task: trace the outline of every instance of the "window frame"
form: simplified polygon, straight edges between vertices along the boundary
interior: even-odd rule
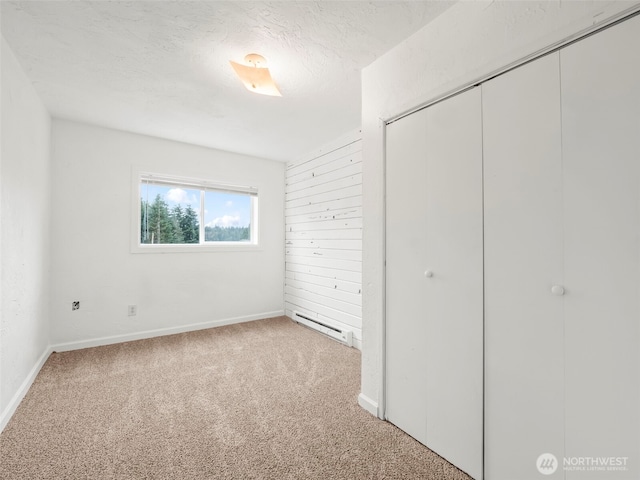
[[[259,236],[260,229],[259,216],[259,189],[255,186],[230,184],[214,181],[207,179],[181,176],[133,169],[132,181],[131,253],[184,253],[230,251],[254,251],[260,249]],[[165,244],[143,244],[140,237],[141,227],[141,188],[145,179],[155,184],[164,184],[178,188],[186,188],[194,190],[200,190],[199,243]],[[206,191],[248,195],[251,199],[250,241],[205,241],[204,206]]]

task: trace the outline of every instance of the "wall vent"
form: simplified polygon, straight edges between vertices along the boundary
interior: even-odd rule
[[[313,318],[309,315],[303,314],[297,311],[293,311],[293,320],[320,332],[337,340],[351,347],[353,346],[353,338],[352,331],[348,330],[344,330],[321,322]]]

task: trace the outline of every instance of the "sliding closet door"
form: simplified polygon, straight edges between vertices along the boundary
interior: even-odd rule
[[[485,479],[490,480],[525,480],[542,478],[535,461],[541,454],[552,453],[561,461],[564,450],[564,338],[563,309],[562,226],[563,218],[559,57],[556,52],[483,84],[484,173],[485,193]],[[561,468],[547,478],[564,478]]]
[[[426,444],[427,412],[426,408],[427,396],[426,366],[427,310],[428,302],[425,290],[428,278],[424,275],[426,262],[427,224],[425,213],[427,201],[426,181],[427,177],[427,110],[422,110],[387,126],[386,135],[386,360],[385,416],[391,422],[421,442]]]
[[[481,91],[474,89],[392,123],[387,128],[386,196],[386,418],[476,479],[482,478],[482,181]]]
[[[425,270],[431,271],[434,276],[426,278],[425,293],[429,302],[427,306],[426,368],[427,388],[427,446],[476,479],[482,478],[483,358],[483,307],[482,206],[482,141],[481,90],[476,88],[427,109],[427,144],[426,213],[427,229]]]
[[[606,465],[592,471],[575,468],[567,471],[566,479],[640,479],[640,355],[640,53],[640,18],[636,17],[575,44],[561,51],[564,185],[565,253],[566,421],[566,454],[568,458],[587,457],[617,458],[615,466],[626,470],[608,471]]]

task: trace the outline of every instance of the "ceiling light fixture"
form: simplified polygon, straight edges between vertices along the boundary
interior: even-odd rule
[[[264,57],[258,54],[253,53],[245,56],[245,65],[230,61],[231,64],[238,76],[248,90],[256,93],[273,96],[282,96],[271,76]]]

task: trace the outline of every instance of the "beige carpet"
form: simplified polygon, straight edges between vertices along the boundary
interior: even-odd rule
[[[377,419],[356,405],[360,382],[360,353],[282,317],[213,329],[51,355],[0,438],[0,479],[384,479],[469,479],[469,477],[390,424]]]

